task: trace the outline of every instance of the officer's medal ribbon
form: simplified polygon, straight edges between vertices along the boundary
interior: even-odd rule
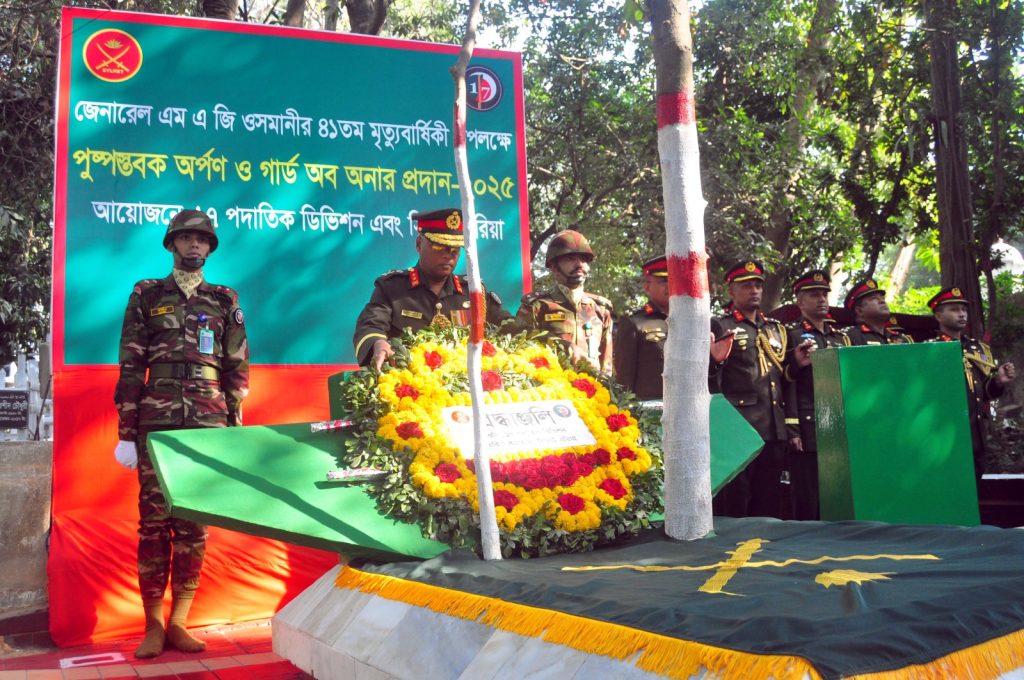
[[[207,327],[203,327],[198,330],[198,350],[200,354],[212,355],[214,351],[214,332]],[[198,315],[198,323],[208,323],[208,316],[204,313]]]

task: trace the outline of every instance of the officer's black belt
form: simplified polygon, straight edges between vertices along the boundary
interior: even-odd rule
[[[159,363],[149,366],[149,378],[162,378],[204,380],[218,380],[220,375],[219,367],[190,363]]]

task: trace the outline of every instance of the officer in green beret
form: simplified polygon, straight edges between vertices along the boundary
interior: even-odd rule
[[[913,342],[912,337],[901,332],[889,325],[890,313],[885,297],[885,291],[878,288],[877,284],[873,279],[869,278],[856,282],[845,297],[844,306],[853,313],[856,321],[855,325],[843,330],[851,346],[890,344],[908,344]]]
[[[991,402],[1003,394],[1005,387],[1015,379],[1015,367],[1013,363],[998,364],[988,345],[965,334],[969,319],[968,302],[959,287],[944,288],[927,302],[938,323],[939,329],[938,336],[930,342],[959,342],[962,350],[976,479],[980,480],[985,468],[986,440],[987,424],[993,415]]]
[[[370,298],[357,319],[353,342],[358,363],[363,366],[373,366],[379,370],[393,354],[389,339],[397,337],[407,328],[415,332],[430,326],[468,326],[470,322],[470,304],[468,280],[463,276],[454,274],[464,246],[464,229],[461,210],[453,207],[413,215],[418,234],[414,244],[419,257],[415,267],[391,271],[377,278]],[[501,307],[501,301],[495,293],[485,293],[486,319],[491,324],[500,325],[512,316]]]
[[[619,321],[614,341],[614,360],[616,381],[642,400],[662,400],[663,388],[664,347],[668,330],[669,297],[667,259],[662,255],[648,260],[642,264],[643,288],[649,299],[645,305]]]
[[[522,298],[516,317],[517,328],[543,331],[551,338],[564,343],[575,361],[585,360],[601,372],[610,374],[613,370],[612,302],[608,299],[584,290],[594,255],[588,240],[578,231],[566,230],[554,236],[549,243],[546,256],[546,265],[552,275],[553,285],[547,289],[528,294]]]
[[[138,579],[145,615],[145,638],[134,654],[139,658],[155,657],[164,650],[165,641],[180,651],[201,652],[207,645],[186,632],[186,620],[198,586],[207,536],[205,526],[171,516],[149,456],[146,437],[152,431],[242,425],[242,402],[248,392],[249,352],[243,314],[234,289],[206,282],[202,271],[207,257],[217,249],[218,237],[208,214],[197,210],[182,210],[171,219],[162,244],[173,256],[173,270],[167,277],[136,282],[125,312],[119,350],[119,375],[114,398],[119,417],[119,439],[114,458],[129,470],[137,467],[140,486],[139,510]],[[173,603],[166,629],[163,617],[163,597],[170,577]]]

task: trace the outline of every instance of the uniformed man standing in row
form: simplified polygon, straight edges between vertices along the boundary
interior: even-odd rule
[[[667,260],[664,254],[642,263],[643,288],[649,299],[644,306],[618,322],[614,343],[615,350],[614,359],[616,381],[642,400],[660,400],[663,395],[663,377],[664,347],[667,336],[669,303]]]
[[[933,342],[959,342],[962,350],[976,479],[980,481],[985,467],[985,446],[987,423],[991,416],[991,401],[1002,395],[1006,385],[1015,380],[1015,366],[1011,362],[998,365],[988,345],[964,334],[968,321],[968,304],[960,289],[954,287],[942,290],[928,301],[939,326],[939,333]]]
[[[760,310],[764,279],[764,268],[758,261],[746,260],[729,269],[725,277],[732,304],[732,312],[716,319],[722,335],[731,335],[733,340],[731,350],[724,362],[711,364],[712,377],[716,377],[721,392],[754,428],[765,442],[765,446],[755,460],[717,494],[714,500],[714,514],[738,517],[749,516],[767,516],[790,520],[794,516],[788,455],[788,437],[784,408],[785,391],[784,364],[787,359],[788,333],[781,322],[766,317]],[[801,365],[809,364],[810,342],[805,342],[793,350],[790,360]]]
[[[205,527],[170,515],[147,449],[147,434],[154,431],[242,425],[242,402],[248,392],[249,352],[243,314],[235,290],[204,281],[203,268],[206,258],[216,250],[219,241],[210,218],[202,211],[182,210],[171,220],[162,244],[173,254],[173,272],[164,278],[136,282],[125,312],[119,350],[119,378],[114,397],[119,416],[119,438],[114,457],[128,469],[138,468],[140,517],[138,555],[139,586],[145,613],[145,638],[134,654],[143,659],[160,655],[166,642],[184,652],[201,652],[207,645],[186,632],[186,620],[199,583],[207,535]],[[170,616],[165,630],[163,615],[163,600],[169,576],[173,598]]]
[[[912,343],[913,339],[889,326],[890,312],[885,299],[885,291],[878,289],[876,282],[871,278],[856,282],[846,296],[844,306],[855,315],[855,325],[843,330],[849,341],[849,345],[854,346],[889,344],[903,344]]]
[[[810,365],[802,367],[787,361],[786,376],[788,380],[786,404],[786,421],[789,434],[791,477],[794,500],[794,518],[798,520],[818,520],[820,516],[813,375]],[[821,349],[846,346],[846,337],[837,330],[829,311],[830,278],[825,271],[813,270],[797,278],[791,286],[802,317],[788,326],[788,347],[794,348],[807,341],[813,342],[815,349]]]
[[[372,295],[357,319],[354,337],[355,352],[358,363],[363,366],[371,365],[379,370],[394,353],[389,340],[400,335],[406,327],[415,332],[430,326],[468,326],[470,322],[469,286],[466,277],[453,274],[464,245],[464,229],[461,210],[453,208],[412,215],[418,230],[415,246],[419,259],[415,267],[388,272],[375,280]],[[485,293],[487,322],[500,325],[512,316],[501,307],[501,300],[493,293]]]
[[[594,254],[587,239],[579,232],[567,230],[556,234],[549,243],[546,256],[546,265],[551,273],[554,285],[546,290],[534,292],[523,297],[515,319],[518,328],[545,331],[548,336],[565,344],[574,361],[586,360],[597,370],[609,374],[613,371],[612,305],[609,299],[584,291],[584,285],[589,275]]]

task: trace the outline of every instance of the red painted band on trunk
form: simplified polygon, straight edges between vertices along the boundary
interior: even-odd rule
[[[460,102],[456,101],[454,105],[454,113],[453,117],[454,121],[453,138],[454,147],[458,149],[466,146],[466,119],[464,115],[460,115]]]
[[[695,101],[692,92],[671,92],[658,95],[656,104],[658,128],[676,124],[692,124],[696,121],[695,108]]]
[[[470,310],[471,315],[470,324],[470,335],[469,342],[479,344],[483,342],[484,336],[485,308],[485,301],[482,292],[470,292],[470,301],[471,305]]]
[[[691,252],[687,257],[673,256],[668,257],[669,290],[670,296],[684,295],[697,299],[701,298],[708,294],[707,259],[706,253]]]

